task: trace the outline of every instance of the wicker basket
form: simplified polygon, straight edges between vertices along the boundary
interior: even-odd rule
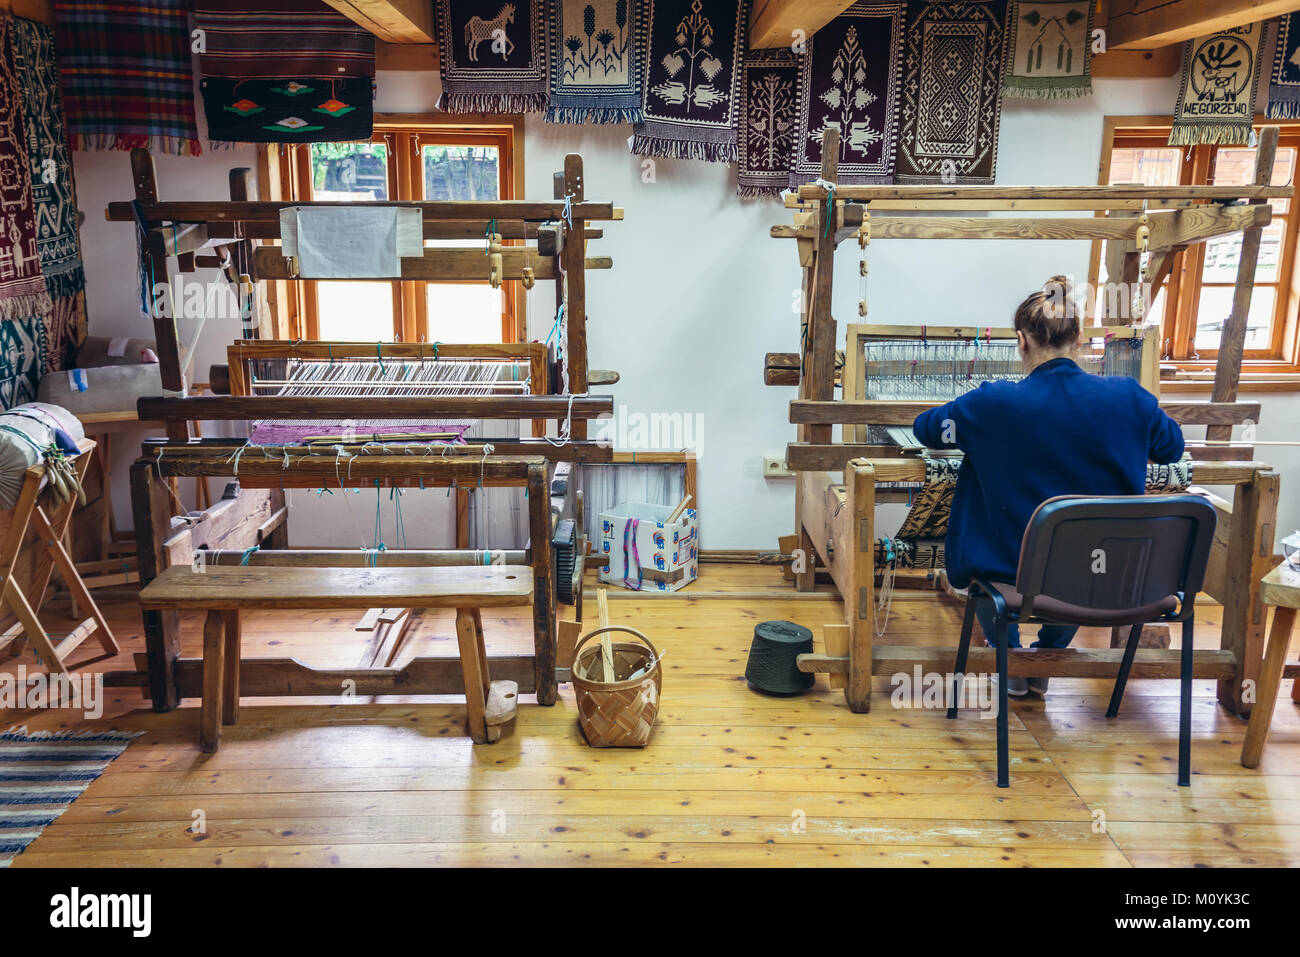
[[[577,701],[580,725],[589,744],[594,747],[644,747],[649,741],[657,715],[662,684],[662,674],[657,651],[645,635],[634,629],[621,626],[609,626],[596,629],[583,637],[576,646],[571,674]],[[624,632],[644,643],[612,642],[615,677],[622,679],[609,682],[592,679],[591,675],[602,675],[600,643],[583,650],[583,645],[606,632]],[[631,680],[626,679],[648,665],[649,671]]]

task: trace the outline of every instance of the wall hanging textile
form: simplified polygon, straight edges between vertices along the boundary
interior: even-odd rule
[[[42,373],[61,370],[71,367],[75,350],[84,338],[81,319],[84,315],[79,294],[54,297],[52,309],[42,317],[45,332],[46,348]]]
[[[123,732],[73,731],[28,733],[25,726],[0,734],[0,868],[5,868],[81,795],[142,732]]]
[[[1268,118],[1287,119],[1300,118],[1300,11],[1280,16],[1278,20],[1278,36],[1271,74],[1268,98],[1265,114]]]
[[[237,142],[266,143],[293,143],[369,141],[373,134],[374,81],[369,77],[339,78],[244,79],[205,77],[200,84],[209,134],[214,147]]]
[[[1005,2],[924,2],[909,0],[905,32],[902,94],[896,176],[897,182],[990,183],[994,181],[1000,112],[1000,90]]]
[[[71,149],[102,150],[147,147],[155,151],[183,155],[200,155],[192,84],[189,0],[138,0],[130,4],[84,0],[55,0],[57,22],[56,39]]]
[[[822,164],[822,134],[828,124],[839,127],[840,141],[838,184],[892,183],[898,130],[898,109],[905,5],[901,3],[856,3],[810,38],[801,66],[802,88],[791,187],[819,178]]]
[[[800,82],[798,58],[787,48],[748,51],[742,64],[740,83],[740,120],[738,132],[738,195],[748,198],[779,195],[789,184],[795,138],[798,133],[799,95]]]
[[[47,341],[44,320],[39,316],[28,316],[0,322],[0,410],[37,399],[39,382],[47,367]]]
[[[74,177],[67,144],[54,44],[54,29],[46,25],[20,18],[14,20],[13,42],[23,103],[23,115],[33,188],[36,239],[41,271],[51,298],[74,296],[84,288],[85,281],[80,249]]]
[[[373,77],[375,72],[375,36],[318,0],[200,0],[195,5],[195,25],[201,32],[203,47],[199,59],[202,77],[251,78],[318,77]]]
[[[438,107],[450,113],[516,113],[539,112],[547,108],[549,78],[547,45],[547,14],[544,0],[436,0],[435,17],[442,87]]]
[[[647,31],[646,75],[643,100],[643,122],[634,126],[633,154],[732,162],[737,161],[737,132],[739,109],[739,65],[749,25],[749,0],[651,0]]]
[[[1006,32],[1007,44],[1002,88],[1004,96],[1042,99],[1073,98],[1091,94],[1091,38],[1095,4],[1086,0],[1066,0],[1062,2],[1034,2],[1030,0],[1011,0],[1008,9]]]
[[[41,271],[38,247],[29,150],[24,127],[22,96],[15,60],[16,27],[14,17],[0,15],[0,320],[16,320],[48,311],[52,303]]]
[[[645,17],[644,0],[553,0],[551,27],[550,97],[545,118],[547,122],[570,123],[603,123],[640,122],[645,48],[642,33]]]
[[[1189,41],[1185,46],[1181,84],[1168,144],[1187,146],[1203,144],[1243,145],[1250,142],[1264,24],[1256,23],[1224,30]]]

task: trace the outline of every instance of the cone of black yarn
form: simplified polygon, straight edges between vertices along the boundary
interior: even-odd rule
[[[798,671],[797,655],[813,652],[813,634],[809,629],[789,621],[768,621],[756,625],[745,671],[745,676],[751,688],[762,693],[781,696],[797,695],[812,687],[815,681],[815,674]]]

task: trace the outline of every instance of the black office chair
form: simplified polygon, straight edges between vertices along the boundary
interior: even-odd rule
[[[987,581],[976,575],[970,584],[955,669],[955,694],[947,715],[955,719],[978,601],[993,604],[999,699],[997,721],[998,787],[1009,787],[1007,675],[1009,623],[1131,628],[1106,717],[1114,717],[1118,712],[1144,623],[1182,622],[1180,730],[1178,782],[1182,787],[1190,784],[1191,685],[1195,596],[1201,588],[1217,519],[1213,506],[1201,496],[1181,494],[1158,496],[1063,496],[1050,499],[1035,509],[1023,536],[1016,585]]]

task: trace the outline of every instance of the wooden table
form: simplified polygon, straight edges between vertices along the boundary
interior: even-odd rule
[[[1267,647],[1261,669],[1257,697],[1250,719],[1242,752],[1241,763],[1247,768],[1256,768],[1260,762],[1272,717],[1281,680],[1283,676],[1292,628],[1300,605],[1300,571],[1284,562],[1262,579],[1260,598],[1264,604],[1274,606],[1274,616],[1269,634]],[[1300,703],[1300,678],[1296,684],[1292,697]]]

